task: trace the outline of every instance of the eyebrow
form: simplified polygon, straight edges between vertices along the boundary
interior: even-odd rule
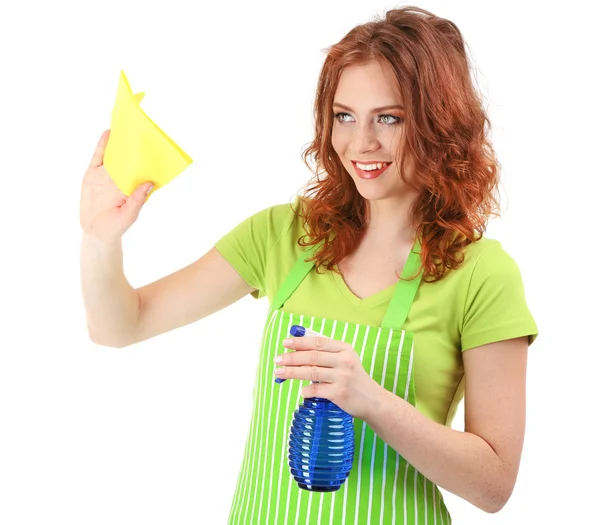
[[[373,112],[380,112],[385,110],[394,109],[404,110],[404,107],[401,105],[387,105],[389,106],[384,106],[372,109]],[[337,106],[347,111],[353,112],[352,108],[350,108],[350,107],[334,101],[333,106]]]

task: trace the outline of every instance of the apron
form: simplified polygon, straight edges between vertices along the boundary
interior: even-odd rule
[[[294,412],[302,400],[299,390],[311,382],[289,379],[280,385],[275,382],[273,357],[288,350],[281,343],[288,336],[291,325],[300,324],[333,339],[350,343],[360,357],[363,367],[383,387],[415,406],[415,391],[413,367],[413,334],[402,329],[421,280],[421,275],[410,281],[399,280],[380,327],[285,312],[281,307],[315,265],[304,260],[307,252],[311,257],[319,244],[301,255],[279,289],[271,306],[263,333],[255,384],[251,422],[229,518],[229,525],[402,525],[450,524],[451,520],[438,487],[428,480],[382,440],[362,420],[354,419],[355,445],[353,466],[348,478],[338,491],[318,493],[300,489],[290,473],[288,462],[288,439]],[[402,278],[412,277],[419,268],[419,245],[417,240],[402,271]]]

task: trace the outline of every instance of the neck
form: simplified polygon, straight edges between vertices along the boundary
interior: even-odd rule
[[[367,200],[367,221],[366,236],[371,238],[376,239],[380,242],[390,242],[396,244],[412,243],[414,240],[415,232],[410,223],[409,216],[410,207],[412,200],[408,198],[400,199]]]

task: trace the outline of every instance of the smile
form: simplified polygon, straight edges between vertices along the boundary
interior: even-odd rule
[[[365,163],[365,164],[352,161],[353,166],[359,178],[364,179],[374,179],[381,175],[391,164],[386,162],[379,162]]]

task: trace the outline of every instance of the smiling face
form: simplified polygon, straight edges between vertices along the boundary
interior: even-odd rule
[[[334,99],[333,110],[335,116],[332,131],[332,145],[346,170],[354,181],[358,191],[366,200],[378,200],[402,197],[408,189],[400,177],[397,161],[403,130],[404,111],[401,98],[393,89],[392,79],[379,62],[373,61],[363,65],[350,66],[344,69],[341,75]]]

